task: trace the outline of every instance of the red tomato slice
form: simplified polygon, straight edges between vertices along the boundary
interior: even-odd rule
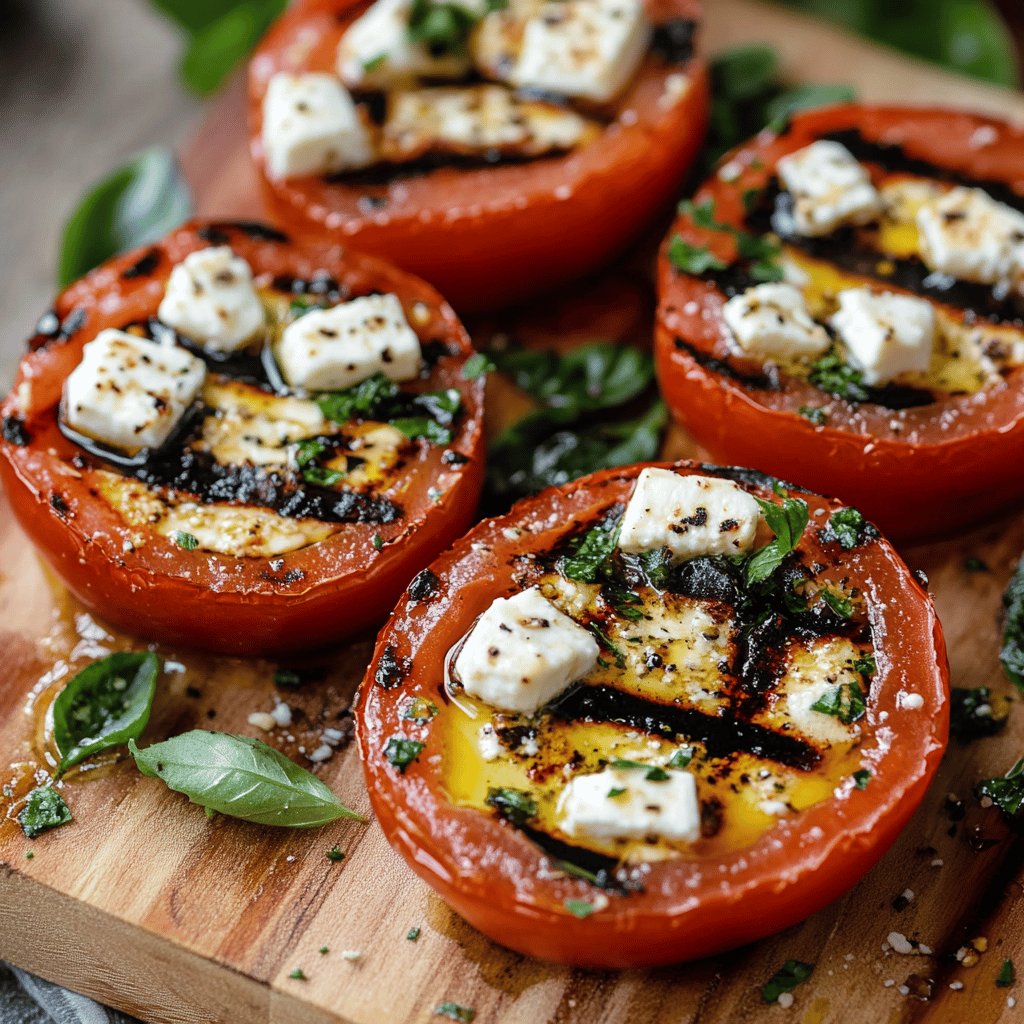
[[[471,524],[483,477],[482,380],[464,380],[461,371],[472,350],[468,336],[451,309],[430,286],[371,257],[353,254],[339,246],[295,246],[276,230],[251,223],[192,223],[154,245],[111,260],[63,292],[42,321],[19,368],[15,385],[0,409],[4,424],[0,475],[22,527],[79,601],[112,623],[146,637],[219,652],[256,655],[314,648],[379,622],[413,574]],[[81,360],[83,346],[104,328],[143,323],[155,314],[172,267],[190,253],[210,245],[228,245],[252,266],[258,288],[269,288],[288,307],[291,282],[310,282],[329,274],[340,294],[353,297],[375,291],[396,293],[424,347],[436,353],[427,377],[404,386],[412,390],[458,389],[463,407],[447,446],[413,440],[371,492],[392,501],[400,513],[390,522],[340,521],[326,538],[273,557],[235,556],[201,549],[187,550],[152,526],[128,521],[138,503],[129,495],[120,511],[101,491],[126,479],[109,463],[69,441],[57,426],[63,381]],[[273,390],[262,384],[256,394]]]
[[[664,964],[709,955],[785,928],[835,900],[871,868],[906,824],[938,767],[948,732],[948,669],[941,629],[930,599],[889,543],[870,530],[849,551],[828,536],[828,519],[841,505],[804,491],[810,522],[788,566],[800,565],[856,597],[850,629],[869,630],[875,668],[863,667],[864,707],[850,742],[808,740],[795,719],[772,718],[792,693],[761,688],[761,699],[735,681],[747,672],[734,635],[729,639],[732,678],[723,709],[702,719],[699,704],[643,688],[663,684],[629,682],[627,666],[616,677],[615,657],[633,666],[628,633],[660,615],[655,605],[630,618],[604,606],[600,629],[620,650],[602,640],[604,663],[531,720],[509,717],[498,751],[470,753],[483,706],[446,682],[448,655],[495,599],[537,584],[580,624],[595,613],[564,591],[548,590],[548,573],[565,582],[565,573],[549,555],[626,503],[642,466],[603,471],[521,502],[506,516],[482,522],[432,565],[426,586],[403,598],[382,633],[356,703],[358,734],[371,801],[385,834],[407,863],[465,918],[495,941],[531,956],[587,967],[626,968]],[[664,763],[665,744],[688,746],[701,805],[701,838],[666,859],[652,860],[622,876],[611,863],[599,881],[629,879],[621,891],[606,891],[568,872],[558,859],[597,871],[601,862],[544,815],[566,781],[608,763],[610,744],[631,744]],[[713,474],[734,480],[759,498],[780,503],[771,479],[750,471],[677,463],[668,467],[681,474]],[[501,815],[481,797],[495,781],[538,794],[534,806]],[[780,799],[795,801],[785,812],[740,804],[753,780],[786,779]],[[793,770],[778,767],[792,755],[775,746],[802,735],[822,756]],[[793,641],[775,664],[789,688],[804,641]],[[667,740],[661,724],[677,714],[691,723]],[[598,706],[598,692],[616,691],[604,713],[571,711]],[[768,775],[748,774],[744,757],[767,767]],[[806,647],[824,653],[835,640],[819,638]],[[698,606],[724,615],[713,597]],[[663,666],[644,648],[644,664]]]
[[[384,256],[435,284],[460,312],[492,308],[550,288],[601,267],[670,203],[704,136],[709,98],[706,67],[699,55],[676,67],[652,53],[612,110],[612,121],[598,139],[566,155],[482,168],[442,168],[424,173],[397,175],[382,187],[369,188],[315,177],[273,182],[265,174],[261,137],[262,103],[268,80],[275,72],[334,71],[336,46],[348,25],[369,5],[365,0],[312,0],[294,5],[271,29],[251,61],[249,79],[251,150],[262,179],[267,206],[276,220],[290,230],[337,237],[365,251]],[[697,0],[649,0],[654,21],[699,18]]]
[[[731,270],[692,276],[675,270],[668,260],[668,244],[676,234],[731,261],[736,251],[726,233],[695,225],[689,216],[680,215],[663,247],[659,262],[659,305],[656,335],[656,358],[661,387],[674,415],[719,462],[748,464],[853,503],[895,538],[917,538],[945,533],[1017,503],[1024,497],[1024,479],[1010,469],[1024,457],[1024,368],[1009,369],[998,382],[971,393],[944,393],[928,404],[903,409],[834,399],[805,380],[783,373],[766,385],[762,364],[734,354],[721,315]],[[940,109],[846,106],[799,115],[782,135],[763,133],[724,159],[730,173],[713,176],[698,190],[694,203],[713,201],[716,221],[738,228],[748,223],[743,196],[772,187],[777,159],[828,134],[865,142],[863,156],[876,181],[886,173],[878,154],[890,154],[896,173],[933,173],[940,181],[978,183],[1004,201],[1024,202],[1024,131],[997,120]],[[973,286],[965,303],[934,289],[924,294],[961,323],[972,317],[971,300],[980,295],[979,324],[998,306],[982,286]],[[861,268],[846,275],[855,284],[871,283],[895,291],[914,291],[883,261],[868,274]],[[816,425],[799,412],[822,407],[827,421]],[[1007,307],[1003,321],[1021,327],[1020,315]]]

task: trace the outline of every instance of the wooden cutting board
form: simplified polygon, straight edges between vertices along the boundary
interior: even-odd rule
[[[1012,957],[1024,974],[1024,880],[1020,842],[1011,839],[994,811],[982,811],[969,798],[974,781],[1003,771],[1024,751],[1024,716],[1018,709],[1002,736],[951,747],[934,787],[906,833],[870,875],[838,903],[785,933],[714,960],[651,972],[585,972],[538,963],[500,949],[461,921],[393,855],[375,824],[340,823],[314,832],[271,831],[224,819],[214,820],[116,758],[65,786],[76,822],[29,843],[12,821],[0,822],[0,957],[151,1021],[300,1024],[398,1024],[429,1021],[436,1005],[449,1000],[475,1009],[479,1024],[727,1024],[738,1021],[996,1023],[1023,1019],[1009,1000],[1024,997],[1024,983],[1008,990],[994,985],[1003,958]],[[0,696],[0,751],[12,762],[2,781],[25,789],[45,744],[42,722],[59,678],[107,651],[133,643],[92,621],[42,568],[0,498],[0,631],[6,681]],[[777,45],[793,80],[850,82],[865,99],[945,102],[1024,117],[1022,97],[958,79],[784,11],[743,0],[707,0],[710,49],[754,40]],[[951,542],[906,550],[908,561],[928,573],[947,635],[954,685],[1008,689],[997,664],[1000,594],[1024,542],[1024,516],[1015,516]],[[533,343],[565,345],[597,337],[648,344],[651,312],[647,250],[595,282],[582,285],[540,320],[527,310],[472,324],[480,344],[499,330]],[[149,735],[160,736],[199,726],[254,734],[248,715],[273,708],[272,664],[163,652],[174,666],[155,707]],[[242,133],[242,93],[238,86],[219,102],[184,161],[204,214],[258,215],[259,209]],[[345,709],[370,654],[370,637],[306,666],[318,678],[285,696],[294,724],[273,734],[271,741],[299,760],[318,745],[325,727],[346,727]],[[790,957],[817,964],[789,1011],[761,1003],[760,986]],[[321,769],[324,778],[350,807],[369,813],[356,751],[341,747]],[[902,956],[884,946],[893,930],[931,947],[931,955]],[[674,431],[665,444],[667,455],[695,454],[686,438]],[[495,388],[495,423],[508,412],[512,395]],[[949,813],[948,793],[966,799],[966,819]],[[967,572],[966,557],[983,558],[989,571]],[[347,855],[339,864],[325,856],[336,843]],[[985,952],[956,956],[973,939]]]

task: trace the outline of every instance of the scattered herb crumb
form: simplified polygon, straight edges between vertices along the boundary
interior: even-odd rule
[[[765,1003],[774,1003],[780,1001],[780,996],[791,991],[795,987],[809,978],[814,970],[814,965],[810,963],[789,959],[762,988],[762,997]]]
[[[297,967],[289,973],[289,978],[296,980],[309,980],[301,967]]]
[[[320,946],[319,951],[320,955],[327,955],[329,952],[329,946]]]
[[[341,862],[345,857],[345,853],[341,850],[339,846],[335,845],[326,852],[327,859],[331,862]]]
[[[469,1024],[476,1018],[476,1012],[473,1008],[465,1007],[453,1002],[444,1002],[435,1008],[432,1015],[445,1017],[452,1020]]]
[[[1014,963],[1011,959],[1005,959],[997,976],[996,981],[996,986],[1002,988],[1009,987],[1013,985],[1016,979]]]
[[[571,899],[567,899],[564,903],[565,908],[574,916],[580,919],[588,918],[594,912],[595,908],[591,902],[585,900]]]
[[[378,551],[382,550],[384,544],[383,539],[379,533],[373,535],[372,541],[373,547]]]
[[[175,543],[182,549],[190,551],[195,550],[198,546],[198,540],[193,534],[181,531],[177,531],[174,535]]]
[[[414,926],[407,931],[406,940],[410,942],[417,942],[421,934],[421,928],[418,926]]]
[[[863,790],[866,789],[871,777],[871,771],[867,769],[862,769],[853,773],[852,777],[855,783],[857,789]]]
[[[26,851],[25,857],[29,860],[34,859],[34,851],[28,850],[30,851]]]

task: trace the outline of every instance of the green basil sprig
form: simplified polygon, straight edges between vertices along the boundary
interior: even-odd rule
[[[362,820],[361,816],[345,807],[327,785],[314,775],[260,740],[223,733],[194,730],[142,749],[130,740],[129,749],[143,775],[159,778],[170,788],[210,811],[264,825],[304,828],[320,826],[340,818]]]
[[[139,737],[148,721],[162,664],[160,657],[151,652],[118,652],[88,666],[73,677],[57,697],[52,706],[54,740],[61,757],[56,773],[57,777],[89,757]]]
[[[1000,652],[1000,661],[1007,676],[1020,692],[1024,693],[1024,558],[1022,558],[1009,583],[1003,597],[1005,616],[1002,648]]]

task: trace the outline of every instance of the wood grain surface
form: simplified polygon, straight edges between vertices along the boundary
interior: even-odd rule
[[[870,875],[837,904],[780,935],[714,960],[651,972],[584,972],[538,963],[500,949],[456,917],[392,853],[375,824],[340,823],[312,832],[274,831],[206,815],[116,758],[69,779],[64,791],[76,821],[30,844],[12,822],[0,823],[0,957],[155,1022],[379,1024],[426,1022],[447,999],[475,1009],[479,1024],[728,1024],[741,1021],[1010,1023],[1024,1016],[1011,1002],[1024,988],[997,988],[994,980],[1005,957],[1024,969],[1024,892],[1020,842],[1010,837],[995,811],[984,811],[969,798],[975,780],[1004,771],[1024,749],[1024,721],[1017,710],[1000,736],[953,746],[923,807],[899,841]],[[91,620],[41,567],[0,498],[0,643],[4,651],[5,685],[0,696],[0,749],[12,762],[4,782],[25,789],[45,748],[44,711],[63,677],[108,650],[141,645]],[[789,14],[745,0],[707,0],[711,47],[754,39],[778,44],[795,78],[852,81],[866,98],[930,100],[1024,115],[1020,98],[954,78]],[[998,665],[1000,594],[1024,542],[1024,516],[1015,516],[950,542],[906,550],[907,561],[927,572],[946,631],[954,684],[1008,690]],[[652,302],[648,281],[649,249],[549,307],[481,319],[471,326],[480,345],[497,331],[530,343],[568,345],[597,337],[649,344]],[[165,677],[147,736],[158,737],[197,726],[254,734],[248,715],[274,707],[273,664],[164,652],[178,670]],[[184,158],[203,212],[230,215],[259,213],[241,127],[241,92],[227,93]],[[319,678],[284,696],[295,722],[269,739],[300,761],[327,727],[347,727],[346,707],[370,653],[370,637],[304,666]],[[356,752],[351,746],[337,751],[319,772],[349,806],[369,813]],[[790,957],[817,964],[789,1010],[762,1004],[759,987]],[[884,946],[894,930],[931,948],[931,955],[901,955]],[[513,406],[512,391],[494,383],[492,429]],[[669,455],[697,453],[682,433],[673,430],[665,445]],[[965,799],[966,819],[950,820],[948,794]],[[985,951],[957,959],[957,950],[981,939]],[[967,556],[982,558],[990,571],[967,572]],[[325,856],[336,843],[347,855],[337,864]],[[908,888],[915,895],[902,910],[892,904]],[[422,929],[418,942],[405,939],[413,926]]]

